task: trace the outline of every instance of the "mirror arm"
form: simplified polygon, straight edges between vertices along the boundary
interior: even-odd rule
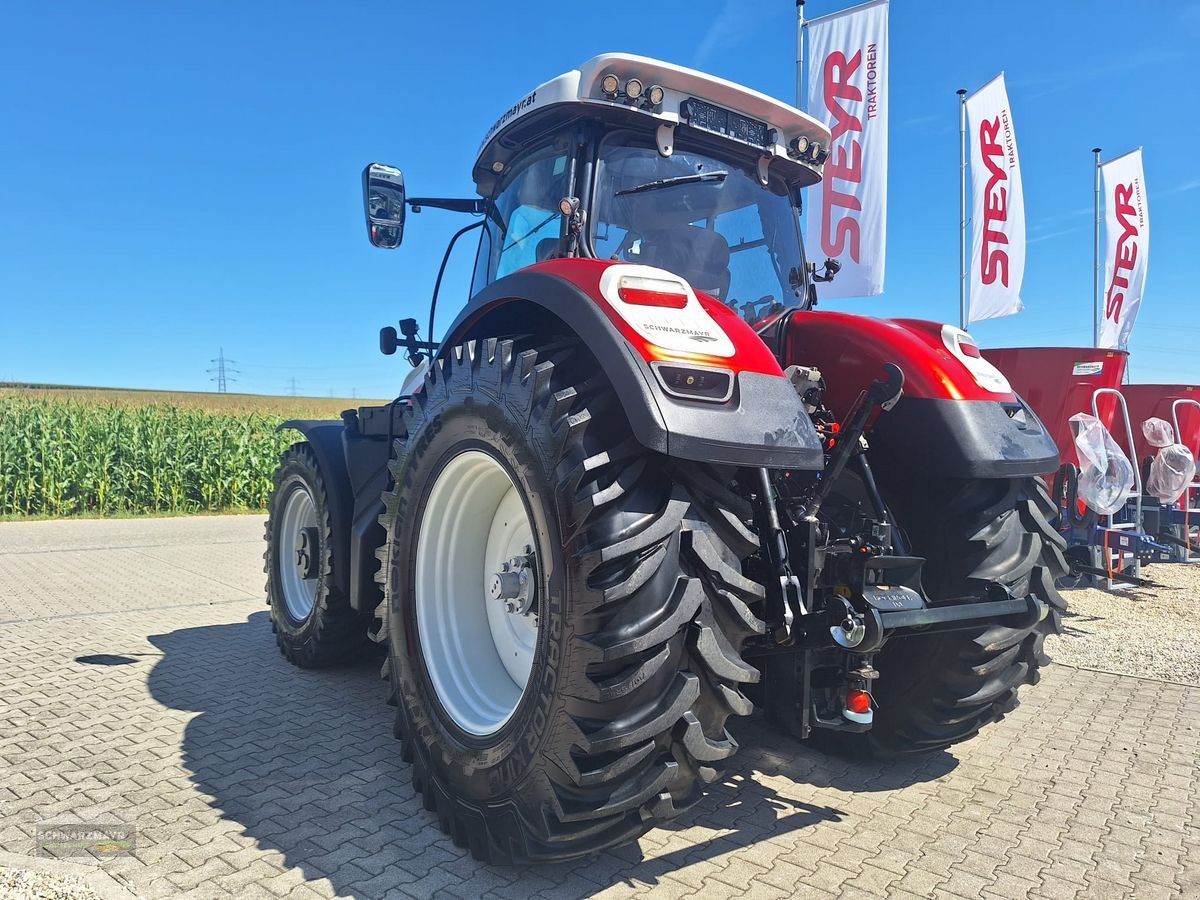
[[[415,212],[419,212],[422,207],[427,207],[474,214],[484,214],[486,200],[479,199],[431,198],[407,198],[406,202]]]
[[[458,239],[471,230],[482,227],[486,223],[487,219],[481,219],[462,228],[454,234],[447,247],[437,274],[431,303],[427,336],[432,343],[434,335],[434,326],[436,309],[438,297],[446,267],[452,251]]]

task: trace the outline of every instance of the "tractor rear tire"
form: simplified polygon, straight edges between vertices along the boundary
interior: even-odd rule
[[[413,765],[412,783],[445,832],[480,860],[500,864],[577,858],[635,838],[694,803],[738,745],[726,731],[726,719],[753,710],[740,688],[760,675],[740,657],[744,642],[765,629],[750,608],[763,599],[760,587],[742,577],[740,563],[758,544],[741,524],[747,514],[708,468],[689,463],[686,484],[667,459],[636,444],[616,400],[585,348],[573,342],[520,351],[507,339],[461,345],[433,364],[405,416],[405,436],[397,440],[383,517],[388,540],[380,552],[390,688],[402,758]],[[527,543],[520,570],[534,583],[530,615],[499,608],[485,590],[496,562]],[[507,667],[500,648],[513,649],[496,615],[523,637],[525,666]]]
[[[327,489],[315,455],[307,442],[299,442],[284,452],[274,475],[274,487],[268,505],[268,518],[265,528],[267,548],[264,554],[267,598],[278,649],[291,663],[302,668],[326,667],[360,658],[370,650],[366,620],[349,606],[349,601],[335,583],[333,541]]]
[[[1046,607],[1046,615],[1036,624],[1016,626],[999,621],[974,629],[890,640],[874,658],[880,677],[874,692],[877,706],[871,731],[859,734],[813,732],[821,746],[857,756],[886,757],[939,750],[968,739],[1018,706],[1018,687],[1039,682],[1041,668],[1050,661],[1043,648],[1046,635],[1060,633],[1066,605],[1056,588],[1056,582],[1068,569],[1062,552],[1066,544],[1053,526],[1058,511],[1040,478],[966,481],[917,481],[902,492],[889,490],[881,483],[896,521],[903,527],[911,552],[927,558],[922,580],[930,600],[973,597],[984,600],[987,583],[1002,583],[1014,597],[1035,597]]]

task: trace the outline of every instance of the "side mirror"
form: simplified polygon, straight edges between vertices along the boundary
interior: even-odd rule
[[[385,249],[393,249],[399,246],[402,240],[406,208],[406,199],[403,175],[400,169],[372,162],[363,170],[363,196],[369,240],[373,246]]]

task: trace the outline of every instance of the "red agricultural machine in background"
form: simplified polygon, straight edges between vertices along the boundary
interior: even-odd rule
[[[1153,417],[1158,417],[1172,424],[1177,441],[1188,446],[1194,454],[1200,451],[1200,386],[1181,384],[1127,384],[1120,387],[1126,400],[1133,420],[1137,424]],[[1139,427],[1135,434],[1135,448],[1139,461],[1153,455],[1155,448],[1151,446]]]
[[[1195,487],[1189,488],[1178,502],[1164,503],[1146,491],[1152,457],[1161,449],[1150,444],[1142,426],[1154,416],[1172,424],[1175,440],[1185,445],[1194,460],[1200,438],[1200,392],[1183,385],[1124,385],[1129,353],[1119,350],[1068,347],[992,348],[981,352],[1010,379],[1015,391],[1036,410],[1060,448],[1061,468],[1045,477],[1052,479],[1061,513],[1060,526],[1068,541],[1067,557],[1073,568],[1067,584],[1084,579],[1098,581],[1111,588],[1115,582],[1140,583],[1142,563],[1194,559],[1197,521]],[[1106,514],[1090,507],[1079,489],[1082,462],[1075,438],[1082,424],[1072,418],[1091,415],[1113,449],[1128,461],[1131,481],[1118,498],[1119,508]],[[1122,464],[1114,455],[1114,467]]]
[[[1181,384],[1129,384],[1121,387],[1134,423],[1142,423],[1154,417],[1171,424],[1175,442],[1187,448],[1194,461],[1200,461],[1200,386]],[[1147,515],[1154,517],[1145,521],[1145,528],[1170,545],[1172,562],[1200,562],[1200,476],[1194,478],[1177,503],[1149,506]],[[1143,473],[1150,459],[1159,451],[1152,446],[1142,428],[1137,426],[1134,433],[1136,460]]]

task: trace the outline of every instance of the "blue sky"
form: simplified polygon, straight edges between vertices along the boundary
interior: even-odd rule
[[[470,195],[469,171],[479,139],[496,116],[532,87],[597,53],[621,49],[698,67],[788,100],[794,97],[793,0],[567,4],[537,1],[519,4],[118,3],[8,4],[0,56],[0,379],[192,390],[211,389],[205,370],[220,347],[239,364],[235,389],[268,393],[328,394],[385,397],[395,393],[408,364],[377,353],[377,328],[406,315],[424,316],[441,251],[462,218],[437,210],[410,217],[403,248],[390,254],[370,248],[363,231],[359,177],[371,159],[399,165],[413,195]],[[975,88],[1005,69],[1022,159],[1030,240],[1021,315],[972,327],[983,345],[1085,345],[1091,340],[1091,147],[1100,145],[1107,158],[1143,144],[1153,233],[1147,292],[1131,345],[1133,381],[1200,381],[1200,259],[1196,211],[1200,188],[1196,149],[1200,128],[1189,109],[1190,58],[1200,36],[1200,3],[946,3],[894,0],[892,13],[891,162],[887,291],[880,299],[836,303],[848,312],[957,319],[957,87]],[[466,283],[458,276],[444,286],[442,325],[465,298]],[[846,0],[810,0],[809,17],[850,5]]]

